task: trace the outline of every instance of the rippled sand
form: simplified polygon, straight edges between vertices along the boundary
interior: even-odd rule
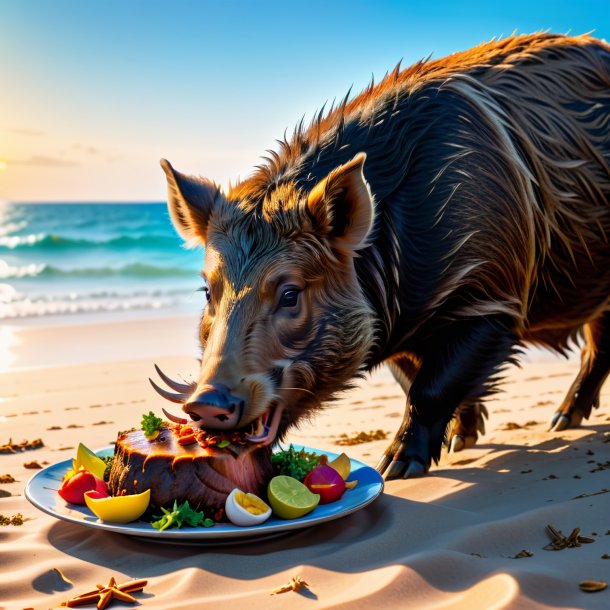
[[[225,547],[158,545],[57,521],[33,508],[22,495],[25,483],[35,471],[25,469],[23,463],[33,460],[52,463],[72,457],[79,440],[96,449],[111,443],[119,430],[137,425],[142,412],[162,406],[148,383],[155,361],[169,374],[195,372],[194,357],[176,356],[174,336],[193,337],[193,344],[184,345],[183,354],[195,354],[193,322],[188,320],[148,321],[130,324],[28,330],[13,347],[20,353],[19,366],[46,363],[60,362],[63,366],[4,372],[0,382],[0,443],[43,437],[45,448],[24,453],[0,455],[0,474],[12,474],[18,482],[0,485],[14,496],[0,499],[0,513],[10,516],[20,511],[28,519],[23,526],[0,526],[0,608],[50,608],[109,579],[147,578],[149,583],[143,594],[136,594],[143,607],[160,609],[189,608],[465,608],[610,608],[610,590],[586,594],[578,589],[581,580],[610,580],[610,559],[601,559],[610,546],[610,460],[610,385],[602,395],[602,406],[582,428],[554,434],[546,432],[546,424],[577,370],[578,362],[535,356],[520,369],[510,369],[503,393],[488,404],[490,415],[485,436],[477,447],[444,458],[426,479],[388,482],[384,495],[368,508],[344,519],[277,539]],[[342,450],[336,443],[340,435],[381,429],[393,435],[401,419],[405,400],[388,373],[382,369],[304,428],[293,433],[289,440],[330,451]],[[547,523],[568,534],[575,526],[596,542],[572,549],[545,551]],[[347,448],[350,455],[374,466],[387,441],[375,441]],[[310,592],[269,597],[270,590],[298,575],[310,583]],[[80,345],[87,338],[86,358],[68,347]],[[148,357],[132,344],[147,338]],[[75,585],[66,585],[52,569],[59,568]],[[522,549],[533,553],[532,557],[513,559]]]

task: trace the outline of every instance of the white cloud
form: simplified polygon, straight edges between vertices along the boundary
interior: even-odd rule
[[[9,167],[15,165],[39,166],[42,167],[67,167],[76,166],[81,165],[74,161],[62,159],[55,157],[44,155],[33,155],[25,159],[8,160],[6,162]]]

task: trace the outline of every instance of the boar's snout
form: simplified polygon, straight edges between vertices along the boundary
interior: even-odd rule
[[[202,428],[231,430],[235,428],[240,420],[245,406],[245,401],[239,397],[232,394],[229,387],[221,384],[209,384],[201,387],[199,393],[191,396],[182,408],[190,417],[194,421],[198,421]]]

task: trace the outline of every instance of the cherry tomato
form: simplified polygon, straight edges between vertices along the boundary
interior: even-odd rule
[[[108,497],[110,496],[106,493],[101,492],[96,490],[91,490],[93,491],[86,491],[84,495],[90,498],[97,499],[103,499]]]
[[[97,497],[109,497],[109,493],[107,483],[101,479],[95,477],[96,481],[95,493],[100,495]]]
[[[60,496],[66,501],[73,504],[85,505],[84,493],[88,491],[95,491],[98,493],[108,495],[108,491],[106,483],[85,470],[81,470],[65,480],[58,492]]]

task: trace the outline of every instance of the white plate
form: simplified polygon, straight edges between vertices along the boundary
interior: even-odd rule
[[[71,467],[72,461],[68,460],[49,466],[35,474],[28,482],[25,489],[26,498],[37,508],[56,518],[83,526],[135,536],[150,538],[160,542],[190,542],[194,541],[219,543],[224,542],[238,542],[238,539],[272,537],[287,532],[323,523],[346,516],[365,507],[377,498],[383,492],[383,479],[377,471],[361,462],[352,459],[349,480],[358,479],[358,484],[353,490],[346,490],[342,498],[335,502],[319,506],[306,516],[292,520],[283,520],[273,516],[262,525],[247,527],[240,527],[229,524],[217,524],[210,528],[197,527],[159,531],[153,528],[148,522],[138,521],[127,524],[115,524],[102,522],[95,517],[86,506],[78,506],[66,503],[57,493],[64,475]],[[302,448],[309,452],[325,453],[332,461],[338,454],[300,446],[294,446],[298,451]],[[114,450],[112,446],[96,452],[101,456],[112,455]]]

